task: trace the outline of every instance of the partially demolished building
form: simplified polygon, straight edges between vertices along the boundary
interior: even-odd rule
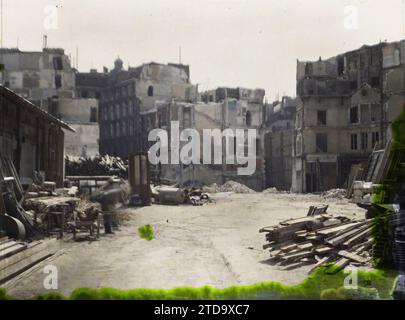
[[[290,191],[292,182],[292,166],[295,120],[297,104],[297,99],[285,96],[280,101],[276,101],[266,106],[265,129],[264,137],[265,153],[265,164],[266,188],[276,188],[280,190]]]
[[[381,43],[372,46],[368,46],[325,60],[320,59],[313,62],[297,61],[297,93],[299,98],[296,116],[292,190],[299,192],[317,192],[339,187],[346,187],[347,179],[352,165],[360,163],[367,160],[374,148],[384,147],[390,137],[389,126],[402,109],[405,102],[405,41],[391,43]]]
[[[235,160],[233,164],[227,164],[225,158],[227,154],[232,154],[236,149],[236,137],[223,137],[221,146],[223,159],[221,164],[204,164],[203,157],[203,147],[201,143],[200,164],[180,165],[181,166],[167,165],[161,166],[160,177],[179,182],[186,185],[199,184],[210,185],[214,183],[220,185],[230,180],[239,182],[255,190],[263,190],[264,184],[264,150],[263,133],[264,99],[265,91],[261,89],[231,88],[222,87],[200,94],[199,101],[192,103],[157,103],[156,127],[165,129],[170,133],[170,121],[179,121],[180,130],[187,128],[196,129],[202,138],[204,129],[223,131],[230,128],[234,133],[236,129],[242,129],[245,134],[245,142],[243,146],[246,157],[248,144],[247,135],[247,129],[256,129],[256,148],[254,158],[249,160],[255,162],[255,172],[250,175],[238,175],[239,166]]]
[[[144,64],[135,68],[124,69],[122,60],[118,57],[114,64],[114,68],[109,72],[105,69],[103,73],[92,72],[88,73],[78,73],[76,77],[77,92],[83,97],[92,97],[100,99],[99,121],[100,125],[100,154],[107,154],[127,158],[129,154],[148,150],[149,146],[147,139],[149,131],[155,128],[156,118],[156,103],[177,101],[182,102],[195,101],[196,89],[190,82],[189,66],[177,64],[166,65],[155,63]]]
[[[76,71],[71,65],[69,57],[65,54],[64,50],[59,48],[45,48],[41,51],[22,51],[18,49],[1,48],[0,53],[0,63],[3,67],[0,73],[0,79],[2,84],[46,111],[68,123],[77,130],[73,133],[66,130],[65,141],[67,155],[90,157],[99,153],[98,141],[99,137],[99,128],[97,119],[98,109],[98,100],[76,97]]]

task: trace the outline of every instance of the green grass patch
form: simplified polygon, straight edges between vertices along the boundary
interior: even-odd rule
[[[149,241],[151,241],[154,237],[154,230],[152,226],[150,225],[146,225],[139,228],[138,229],[138,233],[140,237]]]
[[[288,286],[275,282],[267,282],[245,286],[233,286],[223,289],[217,289],[209,286],[205,286],[200,288],[186,287],[180,287],[168,290],[158,289],[146,289],[120,290],[109,288],[96,289],[84,288],[74,290],[69,297],[65,297],[60,294],[54,292],[41,294],[33,298],[37,300],[59,300],[63,299],[80,300],[228,300],[260,299],[273,300],[281,299],[292,300],[318,300],[322,299],[335,300],[350,300],[391,299],[391,293],[396,278],[396,274],[390,271],[376,270],[369,272],[358,272],[358,289],[347,289],[343,288],[344,279],[349,274],[342,271],[332,274],[328,274],[329,269],[335,266],[326,266],[318,269],[300,284],[293,286]],[[6,296],[5,292],[2,293]]]

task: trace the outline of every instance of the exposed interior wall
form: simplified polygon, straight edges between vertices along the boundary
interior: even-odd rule
[[[70,65],[70,61],[62,49],[45,49],[41,52],[23,52],[17,49],[1,49],[0,59],[0,63],[4,64],[4,71],[0,72],[0,76],[3,84],[11,89],[41,106],[43,101],[51,97],[56,96],[67,98],[72,98],[75,87],[75,78],[74,73]]]

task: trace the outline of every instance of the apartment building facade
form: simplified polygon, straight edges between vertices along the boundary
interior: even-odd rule
[[[310,62],[297,62],[297,92],[299,97],[296,117],[292,187],[293,191],[302,192],[319,192],[338,187],[345,188],[351,166],[367,160],[374,148],[382,148],[390,138],[389,125],[401,111],[405,103],[404,89],[405,41],[393,43],[382,43],[372,46],[364,46],[359,49],[329,59]]]

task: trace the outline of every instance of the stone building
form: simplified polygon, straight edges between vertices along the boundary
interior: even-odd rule
[[[76,98],[76,70],[71,67],[70,60],[63,49],[44,48],[42,51],[34,52],[15,49],[0,49],[0,64],[4,65],[0,74],[1,80],[4,85],[53,115],[63,120],[76,130],[75,132],[65,131],[65,137],[66,154],[73,156],[83,156],[90,157],[99,154],[98,140],[99,136],[98,115],[98,100],[86,98]]]
[[[56,97],[65,98],[73,98],[74,95],[75,81],[74,71],[70,64],[69,58],[62,49],[45,48],[41,51],[21,51],[17,49],[0,48],[0,62],[4,67],[0,75],[1,83],[15,92],[39,106],[45,108],[48,98]]]
[[[170,102],[175,101],[182,102],[195,101],[196,89],[190,82],[190,74],[189,67],[185,65],[149,63],[133,68],[124,69],[122,60],[118,58],[114,64],[114,68],[109,72],[105,69],[103,73],[91,72],[86,74],[78,73],[76,77],[77,85],[77,91],[81,97],[99,97],[100,149],[100,154],[108,154],[127,158],[130,153],[149,150],[149,144],[147,140],[148,132],[155,127],[156,119],[156,106],[158,102]]]
[[[264,110],[263,102],[265,93],[263,89],[227,88],[220,88],[200,94],[201,101],[184,103],[175,102],[169,103],[157,103],[156,127],[164,129],[170,132],[170,121],[179,121],[179,130],[190,128],[197,129],[201,140],[200,149],[200,163],[187,165],[162,165],[160,169],[162,178],[179,182],[186,185],[195,184],[200,185],[222,184],[230,180],[242,183],[255,190],[263,190],[264,184],[264,147],[262,130]],[[234,133],[237,128],[245,131],[245,140],[243,148],[247,156],[247,129],[256,129],[256,151],[254,158],[250,160],[255,162],[255,172],[250,175],[239,175],[237,170],[241,166],[236,163],[227,165],[225,158],[228,152],[234,155],[236,140],[233,136],[223,137],[220,146],[223,156],[221,164],[204,164],[203,129],[217,129],[222,132],[227,129],[231,129]],[[215,141],[212,139],[210,152],[214,152]],[[188,142],[180,142],[181,147]]]
[[[374,148],[383,148],[390,136],[389,127],[391,123],[404,107],[405,41],[393,43],[382,43],[371,46],[364,46],[359,49],[325,60],[320,59],[313,62],[297,62],[297,93],[299,98],[296,117],[292,190],[300,192],[317,192],[338,187],[346,187],[347,179],[351,166],[367,160]]]
[[[288,191],[291,189],[292,177],[292,166],[295,120],[297,103],[297,99],[289,97],[284,97],[280,100],[266,106],[265,132],[264,136],[265,164],[266,188],[274,187],[280,190]]]

